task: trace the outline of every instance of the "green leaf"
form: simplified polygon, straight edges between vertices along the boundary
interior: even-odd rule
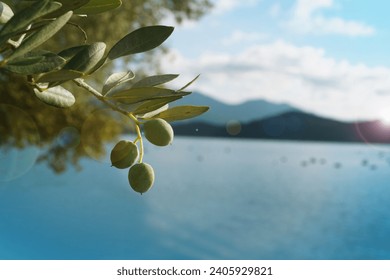
[[[84,74],[81,72],[70,70],[66,70],[62,69],[57,71],[41,75],[36,79],[36,82],[43,83],[61,83],[78,78],[82,77]]]
[[[177,100],[182,98],[182,96],[174,96],[172,97],[168,97],[151,100],[146,101],[142,103],[141,104],[141,105],[136,108],[133,112],[136,115],[143,115],[156,110],[164,106],[169,103]]]
[[[178,93],[173,90],[161,88],[153,87],[146,88],[133,88],[112,94],[113,95],[106,97],[123,104],[133,104],[144,101],[163,98],[168,97],[180,97],[189,94],[184,92]]]
[[[39,89],[34,88],[35,95],[42,101],[50,105],[61,108],[67,108],[72,106],[75,102],[75,98],[72,93],[60,86],[57,86],[43,91],[37,90]]]
[[[16,59],[7,65],[6,64],[6,68],[9,66],[13,67],[14,66],[20,66],[29,65],[33,64],[38,63],[44,59],[44,57],[42,56],[32,56],[30,57],[24,57],[20,59]]]
[[[70,11],[65,14],[44,26],[40,29],[25,39],[22,43],[6,60],[10,61],[15,58],[23,55],[39,46],[45,42],[60,30],[68,21],[71,17],[74,12]]]
[[[179,92],[184,90],[197,80],[199,78],[200,74],[198,75],[192,80],[184,86],[178,90]]]
[[[186,105],[184,106],[179,106],[169,109],[158,114],[153,117],[154,118],[160,118],[164,119],[169,122],[180,120],[182,120],[192,118],[200,115],[208,111],[210,107],[204,106],[194,106]]]
[[[13,61],[8,63],[5,68],[12,72],[23,75],[27,75],[38,74],[52,71],[56,69],[67,62],[63,58],[53,53],[48,53],[40,56],[31,56],[13,60]]]
[[[93,14],[97,14],[101,13],[120,7],[122,3],[121,0],[90,0],[89,3],[76,10],[75,13],[80,14],[88,14],[86,15]]]
[[[105,83],[102,89],[102,94],[104,95],[108,94],[111,90],[117,86],[126,82],[134,78],[135,74],[131,71],[127,71],[129,72],[120,72],[112,74],[105,82]]]
[[[0,45],[4,44],[10,38],[17,33],[26,29],[28,25],[38,18],[42,17],[44,15],[54,11],[60,8],[62,4],[48,0],[42,0],[40,1],[35,1],[29,6],[23,9],[14,15],[3,27],[0,32]]]
[[[163,84],[168,82],[178,77],[180,75],[174,74],[163,74],[165,75],[160,75],[150,76],[142,79],[135,83],[132,87],[132,88],[147,87],[151,87]]]
[[[54,18],[59,16],[69,11],[74,11],[79,8],[91,1],[89,0],[57,0],[58,3],[59,1],[62,5],[62,7],[54,12],[47,15],[47,17],[51,17]]]
[[[74,70],[79,72],[88,73],[92,72],[95,66],[99,64],[104,57],[104,53],[106,48],[106,44],[102,42],[98,42],[92,44],[78,52],[64,67],[64,69]]]
[[[156,115],[157,115],[162,112],[167,110],[169,107],[168,103],[167,105],[166,103],[165,105],[147,113],[141,115],[137,115],[138,118],[141,118],[146,119],[151,118]]]
[[[89,47],[89,45],[78,45],[80,46],[76,46],[65,49],[58,53],[58,55],[62,57],[67,61],[68,61],[73,58],[76,54],[80,52],[80,51]]]
[[[0,2],[0,24],[4,24],[8,22],[14,15],[14,14],[11,8],[6,4],[2,2]]]
[[[111,60],[124,56],[144,52],[150,50],[160,45],[170,36],[174,29],[173,27],[163,26],[149,26],[147,27],[143,27],[136,30],[127,35],[115,44],[109,52],[108,57]]]

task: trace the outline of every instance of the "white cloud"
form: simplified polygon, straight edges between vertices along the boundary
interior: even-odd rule
[[[314,12],[320,9],[326,8],[330,8],[334,5],[333,0],[297,0],[294,10],[294,16],[300,18],[310,18]]]
[[[259,3],[261,1],[259,0],[248,0],[244,1],[240,0],[215,0],[214,2],[214,6],[213,11],[216,13],[224,13],[232,10],[239,7],[244,7],[253,6]]]
[[[375,34],[375,29],[367,24],[351,20],[347,20],[337,17],[325,17],[320,13],[324,9],[334,8],[335,4],[333,0],[298,0],[292,10],[292,17],[287,23],[288,27],[295,31],[303,33],[324,34],[339,34],[351,36],[369,36]]]
[[[390,101],[390,69],[383,67],[369,67],[363,64],[352,64],[348,61],[338,60],[328,57],[323,49],[308,47],[299,47],[280,40],[272,43],[254,46],[234,55],[219,53],[206,53],[193,60],[188,60],[176,52],[170,55],[171,61],[167,57],[164,64],[167,72],[184,73],[180,81],[182,85],[200,72],[201,77],[192,88],[198,90],[220,100],[232,103],[238,103],[246,100],[262,98],[277,102],[287,102],[310,112],[314,112],[324,116],[350,120],[361,118],[377,118],[379,112],[386,110]]]
[[[240,30],[236,30],[231,33],[229,37],[224,39],[222,42],[225,45],[233,45],[238,43],[238,44],[255,42],[266,38],[269,35],[257,32],[245,32]]]

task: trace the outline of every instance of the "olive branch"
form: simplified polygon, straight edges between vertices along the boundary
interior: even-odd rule
[[[67,82],[72,82],[89,93],[106,106],[126,116],[136,127],[136,138],[132,141],[120,140],[111,151],[111,164],[119,169],[129,168],[129,183],[134,190],[142,194],[152,187],[154,180],[154,172],[152,167],[143,161],[144,155],[142,130],[147,140],[156,146],[165,146],[172,143],[174,132],[169,122],[192,118],[204,113],[209,109],[205,106],[178,106],[169,108],[168,104],[191,94],[186,90],[199,76],[177,90],[166,88],[165,84],[177,78],[177,74],[168,74],[149,76],[134,82],[135,74],[131,71],[114,73],[109,76],[99,90],[86,82],[86,78],[92,75],[106,64],[122,57],[145,52],[160,46],[173,32],[174,27],[159,25],[142,27],[126,35],[109,49],[104,42],[83,43],[79,45],[66,48],[57,53],[39,48],[67,25],[73,25],[83,32],[85,39],[87,35],[81,27],[71,22],[71,17],[102,13],[122,6],[121,0],[61,0],[55,1],[47,0],[33,1],[22,1],[21,8],[16,11],[4,2],[0,2],[0,69],[25,77],[37,98],[49,105],[65,109],[72,106],[76,101],[74,95],[62,85]]]

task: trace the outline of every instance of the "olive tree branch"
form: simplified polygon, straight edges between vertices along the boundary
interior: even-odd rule
[[[100,101],[112,109],[128,117],[133,120],[136,124],[140,124],[137,118],[131,113],[127,112],[127,111],[122,109],[110,102],[106,100],[102,94],[87,83],[81,78],[77,78],[79,79],[74,79],[73,82],[78,86],[88,91]]]
[[[135,141],[134,140],[135,143],[139,141],[140,143],[140,155],[139,162],[142,163],[143,159],[144,151],[143,142],[140,127],[140,123],[139,121],[133,114],[126,111],[116,106],[110,102],[106,100],[102,94],[87,83],[81,78],[77,78],[79,79],[74,79],[73,82],[78,86],[88,91],[100,101],[112,109],[128,117],[133,121],[135,122],[137,137]]]

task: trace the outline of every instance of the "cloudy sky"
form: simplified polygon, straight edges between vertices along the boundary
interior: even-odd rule
[[[265,99],[275,102],[286,102],[305,110],[321,115],[345,120],[368,119],[390,119],[390,17],[387,13],[390,9],[390,1],[365,0],[214,0],[215,6],[212,12],[197,22],[187,22],[182,26],[176,28],[168,43],[173,51],[165,58],[164,67],[165,72],[182,74],[179,82],[184,83],[201,72],[201,79],[191,88],[226,103],[239,103],[255,99]]]

